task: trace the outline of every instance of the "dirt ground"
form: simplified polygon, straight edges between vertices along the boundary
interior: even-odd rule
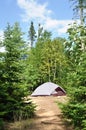
[[[29,130],[73,130],[71,126],[70,126],[66,123],[63,121],[62,116],[61,110],[59,108],[56,102],[58,101],[60,102],[64,102],[68,99],[67,98],[66,96],[55,97],[51,96],[44,96],[46,97],[42,96],[44,97],[38,96],[40,97],[31,97],[32,101],[37,105],[36,117],[34,123],[34,127],[31,129]]]
[[[37,105],[36,112],[36,117],[35,115],[34,119],[27,120],[23,122],[20,122],[20,124],[16,123],[13,124],[12,122],[12,124],[8,130],[75,130],[68,124],[70,123],[64,122],[64,121],[62,117],[62,114],[60,109],[56,102],[63,102],[63,103],[67,101],[67,97],[65,96],[56,97],[50,96],[39,96],[37,97],[29,97],[32,99],[33,103],[35,103]]]

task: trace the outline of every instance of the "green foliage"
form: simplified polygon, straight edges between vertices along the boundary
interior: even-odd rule
[[[14,118],[14,112],[16,116],[17,111],[21,112],[20,111],[22,110],[25,115],[26,113],[25,114],[26,111],[30,117],[32,115],[32,111],[34,112],[34,107],[32,103],[31,103],[27,106],[25,106],[24,99],[25,96],[27,96],[28,92],[26,84],[26,79],[24,78],[25,64],[24,65],[25,59],[25,54],[27,54],[26,49],[26,45],[22,38],[23,33],[22,33],[18,23],[15,23],[14,26],[11,27],[8,23],[8,25],[4,33],[4,37],[3,46],[5,47],[5,51],[2,56],[0,54],[0,67],[2,67],[2,69],[0,71],[0,105],[0,118],[9,120],[13,120]],[[33,110],[29,110],[27,111],[27,108]]]
[[[27,96],[29,90],[30,93],[39,85],[45,82],[49,81],[54,82],[63,86],[67,91],[70,98],[69,97],[69,102],[62,107],[64,115],[71,120],[77,130],[86,130],[86,100],[85,102],[86,96],[86,42],[86,26],[77,25],[75,22],[68,30],[69,37],[66,41],[62,38],[58,38],[51,40],[51,33],[46,31],[46,29],[43,33],[43,29],[39,24],[38,37],[37,41],[34,47],[32,47],[27,53],[27,46],[23,39],[23,34],[20,29],[18,23],[16,23],[11,27],[8,23],[8,25],[4,33],[4,41],[3,41],[1,46],[4,46],[6,51],[2,53],[1,51],[0,54],[0,68],[2,68],[0,71],[0,118],[4,119],[17,120],[25,119],[34,115],[35,108],[34,104],[30,100],[26,103],[24,99],[25,96]],[[33,23],[31,23],[30,32],[29,32],[31,43],[32,41],[32,46],[35,39],[35,32],[34,28]],[[3,124],[2,119],[0,122],[3,128]]]
[[[86,35],[85,37],[86,33],[86,26],[77,25],[75,22],[68,30],[68,36],[69,34],[68,39],[65,43],[65,46],[66,54],[69,60],[70,66],[71,64],[72,70],[76,71],[74,69],[77,65],[78,64],[80,63],[81,57],[83,53],[84,51],[85,53],[86,47]]]
[[[85,130],[86,128],[86,68],[85,70],[86,62],[86,35],[85,37],[86,30],[86,26],[78,26],[75,24],[71,27],[73,28],[69,28],[68,31],[69,35],[68,40],[65,45],[66,45],[66,55],[68,56],[69,60],[69,66],[70,64],[69,71],[67,73],[67,83],[68,89],[67,87],[69,94],[70,98],[69,102],[65,105],[63,105],[63,108],[62,108],[64,116],[70,119],[72,122],[76,130]]]
[[[86,10],[86,0],[68,0],[74,3],[72,5],[74,6],[73,9],[74,14],[75,18],[79,18],[82,25],[85,21],[86,15],[85,11],[86,12],[85,8]]]
[[[66,64],[66,59],[64,55],[64,47],[61,41],[57,39],[56,39],[52,41],[50,40],[46,42],[45,43],[42,50],[42,58],[41,63],[39,68],[43,76],[42,76],[44,79],[43,78],[44,82],[49,81],[55,82],[57,80],[59,82],[61,82],[61,76],[63,72],[63,70]]]
[[[27,74],[25,75],[28,75],[27,80],[27,81],[29,85],[29,90],[32,91],[39,85],[45,82],[51,81],[52,82],[58,82],[60,85],[62,82],[63,76],[63,72],[65,75],[65,69],[67,65],[66,60],[66,58],[64,54],[64,44],[63,46],[64,40],[60,38],[55,39],[51,41],[50,38],[50,34],[47,32],[43,32],[47,35],[43,35],[41,36],[36,44],[36,46],[30,50],[28,59],[26,60],[28,68],[27,66]]]
[[[27,102],[25,102],[18,104],[18,108],[14,111],[13,112],[13,117],[15,121],[22,120],[23,119],[32,118],[33,117],[35,113],[34,114],[36,106],[36,105],[32,103],[32,101],[31,100],[27,100]],[[20,105],[20,106],[19,107],[19,105]]]
[[[33,22],[32,21],[28,32],[29,35],[28,36],[31,43],[31,47],[33,47],[33,44],[35,40],[36,36],[36,32],[35,31]]]
[[[2,118],[0,118],[0,130],[4,130],[4,123]]]
[[[86,104],[83,104],[69,101],[71,102],[69,103],[63,107],[63,110],[62,108],[65,118],[66,116],[69,120],[70,118],[75,128],[79,128],[77,129],[80,130],[86,128],[85,126],[86,126],[85,122],[86,120]]]

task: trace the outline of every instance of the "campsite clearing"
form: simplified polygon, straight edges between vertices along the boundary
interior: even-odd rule
[[[10,125],[9,129],[7,130],[73,130],[72,126],[70,126],[68,122],[64,122],[64,119],[63,121],[61,110],[60,111],[59,107],[56,102],[63,102],[63,103],[67,101],[67,97],[65,96],[38,96],[36,97],[29,97],[27,98],[31,98],[34,104],[35,103],[37,105],[36,112],[36,116],[32,119],[24,120],[26,121],[15,122],[11,124]]]
[[[58,101],[59,102],[64,102],[68,99],[67,98],[66,96],[60,96],[56,97],[52,96],[41,96],[37,97],[31,97],[32,101],[37,105],[36,118],[34,120],[34,125],[32,125],[33,127],[29,129],[32,130],[72,130],[74,129],[70,126],[69,125],[68,123],[63,121],[62,116],[61,110],[59,108],[56,102]]]

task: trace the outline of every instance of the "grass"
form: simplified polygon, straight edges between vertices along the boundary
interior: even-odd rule
[[[33,124],[34,119],[28,119],[26,120],[19,121],[8,123],[6,123],[5,128],[4,130],[29,130],[33,128],[34,122]]]

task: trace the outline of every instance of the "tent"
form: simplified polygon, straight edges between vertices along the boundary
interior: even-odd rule
[[[43,84],[36,88],[34,92],[33,92],[31,96],[48,96],[52,95],[55,96],[59,96],[66,95],[66,93],[64,89],[59,86],[55,84],[50,82],[47,82]]]

